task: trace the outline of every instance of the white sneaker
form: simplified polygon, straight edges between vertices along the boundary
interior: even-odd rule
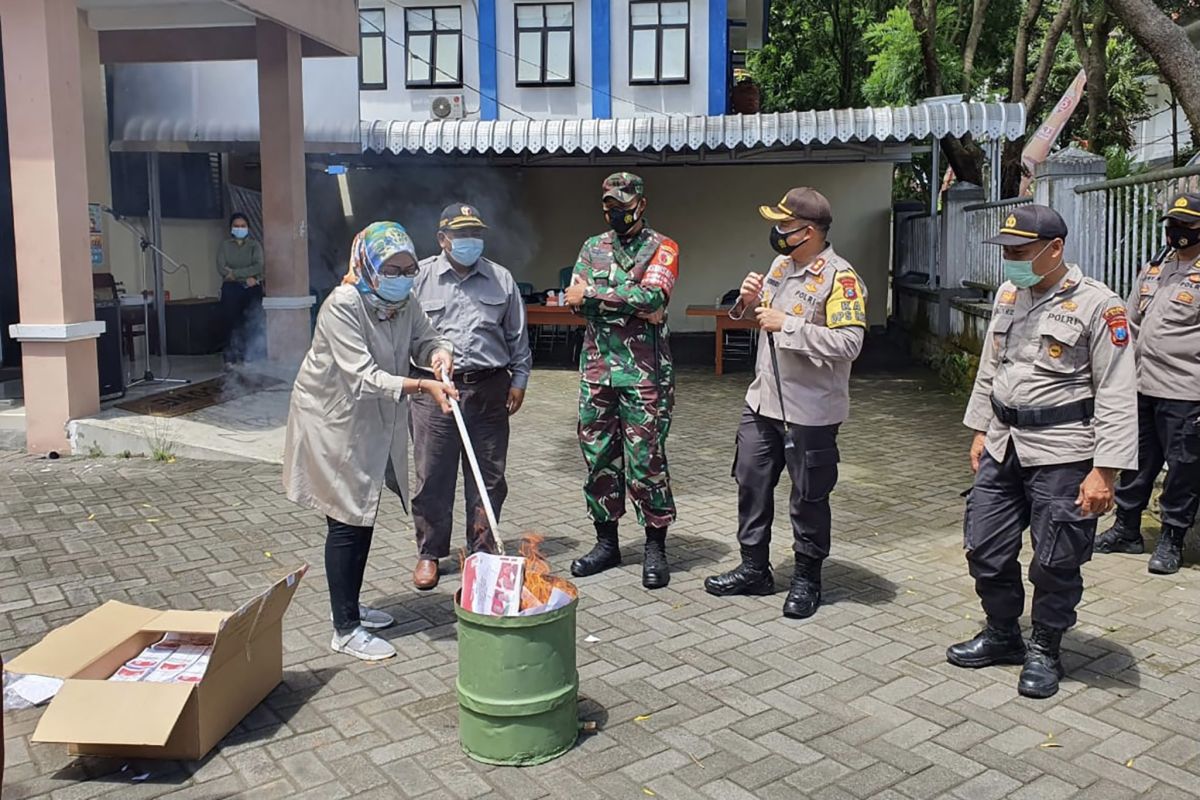
[[[394,617],[380,610],[363,605],[359,605],[360,621],[360,625],[369,630],[375,630],[389,627],[395,623]],[[331,612],[330,619],[332,621],[333,617]]]
[[[374,635],[360,625],[352,633],[342,636],[335,631],[331,643],[331,649],[336,652],[347,654],[364,661],[375,661],[387,659],[397,655],[396,649],[387,641]]]

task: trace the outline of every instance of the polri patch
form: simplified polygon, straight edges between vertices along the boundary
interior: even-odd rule
[[[853,277],[846,277],[838,279],[843,291],[844,300],[854,300],[858,298],[857,280]]]
[[[1175,297],[1175,300],[1181,303],[1192,305],[1195,303],[1195,296],[1190,292],[1185,290],[1177,293]]]
[[[1015,290],[1007,290],[1002,292],[998,301],[1002,305],[1010,305],[1015,304],[1017,298],[1017,294]]]
[[[1125,309],[1121,306],[1114,306],[1105,311],[1103,316],[1110,333],[1110,338],[1114,346],[1122,347],[1127,346],[1129,339],[1129,331]]]

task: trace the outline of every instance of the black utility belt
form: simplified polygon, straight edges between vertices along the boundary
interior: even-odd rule
[[[506,368],[489,368],[460,372],[455,372],[452,377],[454,384],[471,385],[481,383],[499,374],[508,372]],[[419,370],[422,374],[423,378],[435,379],[433,373],[425,370]]]
[[[1008,426],[1016,428],[1039,428],[1078,422],[1089,422],[1094,415],[1095,405],[1094,398],[1089,398],[1058,406],[1024,407],[1015,408],[1003,405],[993,395],[990,399],[992,408],[998,420]]]

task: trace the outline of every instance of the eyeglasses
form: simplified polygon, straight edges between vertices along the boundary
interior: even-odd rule
[[[385,265],[379,270],[382,277],[415,277],[419,271],[419,265],[413,265],[405,268],[389,265]]]

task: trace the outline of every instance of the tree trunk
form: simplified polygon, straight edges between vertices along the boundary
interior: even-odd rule
[[[1058,44],[1070,21],[1072,11],[1076,0],[1062,0],[1062,4],[1050,24],[1034,76],[1028,87],[1022,100],[1029,115],[1037,110],[1052,68]]]
[[[1018,26],[1014,54],[1014,60],[1010,101],[1014,103],[1023,102],[1026,88],[1025,78],[1027,69],[1029,41],[1042,7],[1042,0],[1030,0],[1025,6]]]
[[[1109,108],[1107,74],[1107,41],[1112,25],[1112,19],[1106,0],[1093,0],[1091,37],[1090,42],[1085,28],[1083,3],[1078,4],[1072,15],[1071,29],[1077,52],[1087,77],[1086,99],[1088,108],[1087,129],[1090,150],[1095,153],[1102,153],[1109,142],[1105,142],[1105,120]]]
[[[1183,28],[1177,25],[1163,12],[1156,7],[1153,0],[1109,0],[1111,8],[1121,20],[1125,27],[1154,61],[1174,92],[1193,129],[1200,129],[1200,69],[1200,52],[1192,45]]]
[[[908,0],[908,8],[919,36],[923,64],[929,93],[935,97],[943,94],[941,73],[936,51],[936,21],[938,0]]]
[[[963,63],[963,76],[961,88],[962,93],[969,94],[971,90],[974,61],[983,29],[986,13],[989,6],[990,0],[974,0],[972,11],[971,23],[964,48]]]

